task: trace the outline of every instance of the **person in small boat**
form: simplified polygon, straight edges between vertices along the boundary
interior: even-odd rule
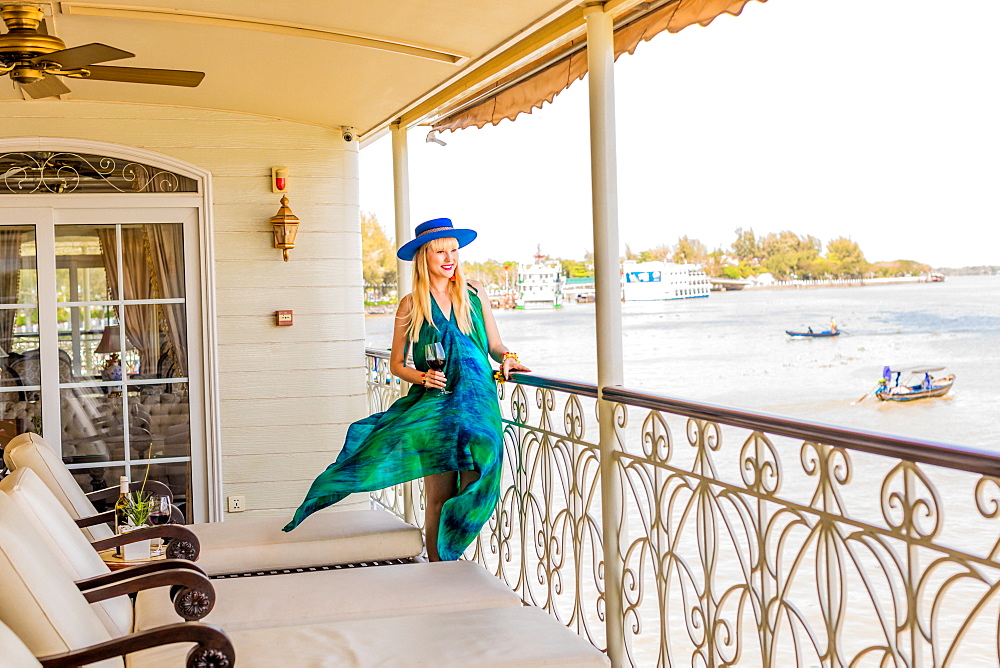
[[[508,379],[511,371],[531,371],[502,343],[486,292],[480,283],[463,279],[459,264],[459,249],[477,238],[474,230],[454,228],[451,219],[439,218],[417,225],[415,237],[397,250],[398,258],[413,262],[413,290],[400,300],[396,315],[390,359],[390,372],[412,385],[409,392],[384,411],[351,424],[342,450],[334,463],[316,478],[303,501],[284,530],[291,531],[308,516],[355,493],[375,490],[423,477],[426,497],[425,524],[427,557],[431,560],[457,560],[475,539],[496,508],[500,492],[503,444],[502,425],[494,380]],[[428,364],[427,345],[440,343],[445,353],[444,369],[434,369]],[[492,372],[489,357],[501,364],[496,376]],[[414,366],[406,364],[411,351]]]
[[[837,332],[837,326],[834,317],[831,317],[830,322],[830,332],[834,334],[838,333]]]
[[[925,372],[922,385],[923,389],[928,390],[932,388],[932,381],[929,373]]]
[[[810,327],[812,326],[808,327],[808,332],[809,334],[813,334],[814,333],[812,327]]]

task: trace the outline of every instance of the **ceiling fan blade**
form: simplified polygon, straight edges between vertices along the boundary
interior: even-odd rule
[[[21,84],[21,88],[33,99],[38,99],[57,96],[71,92],[69,88],[56,77],[50,75],[30,84]]]
[[[134,57],[133,53],[98,43],[93,43],[49,53],[34,57],[30,60],[35,63],[43,61],[55,62],[61,65],[63,69],[75,69],[88,66],[94,63]]]
[[[97,80],[166,85],[192,87],[198,86],[206,74],[202,72],[178,70],[139,68],[108,66],[95,66],[85,68],[91,72],[89,79]]]

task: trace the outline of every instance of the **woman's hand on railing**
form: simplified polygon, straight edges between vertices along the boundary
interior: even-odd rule
[[[501,371],[503,374],[505,380],[510,380],[510,373],[515,371],[522,372],[531,372],[531,369],[522,364],[514,357],[506,357],[501,364]]]

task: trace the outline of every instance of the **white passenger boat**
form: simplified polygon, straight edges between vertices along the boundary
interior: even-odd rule
[[[532,263],[519,263],[517,271],[517,284],[518,294],[515,306],[519,309],[556,308],[562,307],[564,278],[562,274],[560,261],[549,260],[539,252],[535,255]]]
[[[624,301],[670,300],[709,297],[711,283],[701,266],[696,264],[678,264],[670,262],[644,262],[626,261],[623,265],[623,275],[622,280]]]

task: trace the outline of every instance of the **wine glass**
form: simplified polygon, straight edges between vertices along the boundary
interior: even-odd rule
[[[434,370],[443,371],[447,357],[442,342],[434,342],[426,345],[424,349],[426,362],[429,368]],[[443,388],[437,390],[435,394],[442,395],[452,394],[449,390]],[[435,392],[434,390],[426,390],[431,392]]]
[[[152,505],[149,518],[150,523],[156,526],[168,524],[171,518],[171,508],[170,497],[163,495],[154,495],[151,497]],[[162,538],[154,538],[154,548],[151,552],[151,556],[159,556],[163,554],[164,550],[164,543]]]

